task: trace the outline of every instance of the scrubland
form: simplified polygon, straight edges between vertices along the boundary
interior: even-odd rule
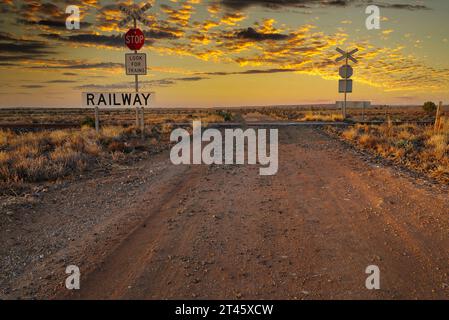
[[[442,117],[437,126],[422,126],[411,124],[394,125],[390,122],[380,125],[366,125],[358,124],[347,129],[329,128],[327,129],[334,133],[338,133],[342,138],[359,148],[370,151],[377,155],[414,170],[428,175],[444,183],[449,184],[449,117]]]
[[[144,140],[142,140],[140,131],[132,127],[127,128],[114,126],[105,127],[97,134],[94,129],[86,126],[78,130],[64,130],[17,133],[8,130],[0,131],[0,181],[3,191],[10,189],[9,187],[25,182],[39,182],[53,180],[75,173],[80,173],[89,168],[96,167],[109,163],[129,160],[128,155],[134,155],[142,151],[150,152],[156,151],[169,143],[169,134],[172,125],[163,124],[155,126],[147,127]]]

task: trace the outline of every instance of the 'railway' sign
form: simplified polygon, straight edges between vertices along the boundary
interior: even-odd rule
[[[133,93],[103,92],[105,93],[98,92],[88,93],[86,92],[82,94],[83,106],[86,107],[111,107],[115,108],[148,107],[150,104],[150,97],[153,93],[145,93],[141,92],[137,93]]]

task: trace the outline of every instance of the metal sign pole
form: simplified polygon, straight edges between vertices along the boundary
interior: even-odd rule
[[[136,128],[140,127],[139,126],[139,110],[137,106],[136,107]],[[138,83],[138,75],[135,75],[135,90],[137,94],[139,90]],[[136,18],[133,19],[134,29],[138,28],[137,27],[137,23]],[[137,53],[137,50],[134,50],[135,53]]]
[[[126,18],[119,22],[119,26],[124,26],[132,20],[134,25],[134,30],[138,29],[137,28],[137,19],[145,25],[149,25],[149,21],[143,16],[144,12],[151,8],[152,6],[149,2],[142,7],[140,9],[136,8],[132,9],[129,9],[123,5],[118,6],[120,7],[118,8],[128,16]],[[138,107],[136,105],[136,128],[141,127],[141,134],[144,139],[144,129],[145,131],[144,122],[144,110],[142,107],[141,115]],[[137,94],[139,91],[139,85],[138,74],[135,74],[135,90]],[[137,55],[139,53],[136,47],[133,54]],[[146,55],[145,58],[145,73],[146,75]],[[144,36],[142,33],[142,37],[144,40]],[[142,43],[139,48],[144,44]]]
[[[345,77],[344,82],[344,100],[343,115],[343,119],[346,119],[346,115],[347,99],[347,77]],[[347,67],[348,64],[348,56],[346,56],[346,58],[345,63]]]

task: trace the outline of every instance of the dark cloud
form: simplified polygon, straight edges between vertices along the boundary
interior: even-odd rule
[[[107,36],[109,35],[87,34],[79,34],[66,36],[62,36],[58,34],[41,34],[41,36],[50,39],[67,42],[70,42],[74,44],[97,45],[102,45],[112,47],[124,47],[124,40],[122,35],[113,35]]]
[[[43,88],[46,86],[40,85],[21,85],[22,88],[33,89]]]
[[[180,37],[175,34],[169,31],[168,31],[153,29],[154,30],[145,31],[144,33],[146,37],[146,41],[149,39],[177,39]]]
[[[13,42],[0,42],[0,53],[5,53],[14,54],[18,53],[23,54],[46,55],[54,52],[49,49],[51,48],[46,43],[38,41],[22,40],[18,40]]]
[[[186,82],[199,81],[204,80],[210,78],[199,76],[195,76],[191,77],[170,78],[142,81],[139,82],[141,87],[148,86],[169,86],[174,85],[178,82]],[[94,84],[89,84],[78,86],[74,89],[125,89],[134,87],[134,82],[120,82],[122,83],[108,84],[104,85]]]
[[[275,68],[273,69],[266,69],[260,70],[256,69],[250,70],[241,71],[233,72],[223,72],[217,71],[219,72],[213,72],[201,73],[199,74],[206,75],[214,75],[218,76],[235,75],[239,75],[260,74],[264,74],[283,73],[299,71],[299,69],[285,69]]]
[[[285,7],[308,8],[315,6],[330,7],[344,7],[353,4],[375,4],[383,8],[387,8],[411,10],[425,10],[430,9],[424,5],[402,4],[377,2],[370,0],[220,0],[221,4],[228,8],[239,10],[254,6],[260,6],[273,9],[280,9]]]
[[[430,10],[430,8],[424,5],[420,5],[404,4],[392,4],[376,3],[376,5],[382,8],[401,9],[414,11],[415,10]]]
[[[198,81],[206,79],[208,79],[203,77],[197,76],[193,77],[191,77],[177,78],[173,80],[180,81]]]
[[[239,31],[235,32],[235,37],[239,39],[243,39],[256,41],[275,40],[284,40],[290,37],[288,36],[290,35],[286,35],[278,33],[262,33],[257,31],[253,28],[249,27],[249,28]]]
[[[66,21],[65,19],[59,20],[49,20],[51,19],[34,21],[19,19],[17,22],[21,24],[28,25],[35,25],[48,27],[53,29],[64,30],[66,29]],[[81,21],[80,24],[80,28],[82,29],[87,28],[93,24],[87,22]]]
[[[170,86],[174,85],[178,82],[193,82],[211,79],[206,76],[217,76],[240,75],[263,74],[283,73],[301,71],[298,69],[287,69],[275,68],[273,69],[264,69],[260,70],[256,69],[242,71],[230,72],[223,72],[219,71],[215,72],[211,72],[197,73],[197,75],[189,77],[173,78],[167,78],[154,80],[140,81],[141,86]],[[130,88],[134,86],[134,82],[122,82],[108,85],[90,84],[82,85],[75,88],[77,89],[123,89]]]
[[[49,80],[51,81],[47,81],[46,83],[51,84],[66,83],[74,83],[77,81],[71,80]]]
[[[33,69],[72,69],[76,70],[93,69],[107,69],[120,68],[124,67],[124,63],[104,62],[93,63],[81,62],[76,60],[54,59],[44,59],[38,56],[32,55],[19,55],[0,55],[0,60],[4,66],[18,66],[20,61],[32,61],[39,65],[34,65],[26,66],[26,68]],[[66,72],[62,75],[71,76],[77,76],[78,74],[71,72]]]
[[[110,69],[120,67],[124,67],[124,64],[120,63],[107,62],[103,62],[101,63],[76,63],[64,65],[58,66],[60,65],[50,66],[45,66],[45,68],[52,69]],[[31,67],[34,68],[43,68],[41,67]]]
[[[31,59],[54,53],[51,49],[51,46],[47,42],[34,40],[29,40],[19,39],[15,38],[12,34],[4,32],[0,32],[0,53],[5,55],[0,55],[3,60],[15,61],[27,59]]]
[[[13,35],[9,34],[10,33],[2,32],[0,30],[0,41],[15,41],[15,37],[14,39]]]
[[[345,6],[354,1],[350,0],[221,0],[221,3],[226,7],[234,9],[243,9],[252,6],[261,6],[274,9],[278,9],[284,7],[288,7],[307,8],[311,5],[341,6]]]
[[[32,55],[19,55],[15,54],[13,55],[0,55],[0,61],[7,61],[11,62],[16,61],[20,61],[33,59],[34,56]]]

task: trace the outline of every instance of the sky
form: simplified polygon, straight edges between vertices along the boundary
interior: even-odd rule
[[[66,1],[0,0],[0,107],[82,107],[81,92],[133,92],[135,77],[126,75],[124,65],[125,53],[131,52],[125,45],[123,36],[131,26],[119,27],[118,22],[127,16],[119,10],[119,3],[131,7],[141,7],[148,2],[153,6],[145,14],[148,23],[138,23],[138,27],[146,34],[146,42],[140,52],[147,54],[148,75],[139,77],[141,91],[154,92],[154,107],[218,107],[313,104],[333,103],[343,98],[338,92],[338,69],[342,65],[334,60],[338,57],[337,47],[347,50],[360,49],[354,56],[359,63],[351,63],[354,70],[354,91],[348,99],[370,101],[375,104],[421,104],[425,101],[449,101],[449,0],[410,1],[390,0],[180,0],[121,1],[79,0]],[[66,29],[66,8],[71,4],[80,8],[80,30]],[[368,16],[365,12],[368,5],[377,5],[380,10],[380,29],[368,30],[365,23]]]

